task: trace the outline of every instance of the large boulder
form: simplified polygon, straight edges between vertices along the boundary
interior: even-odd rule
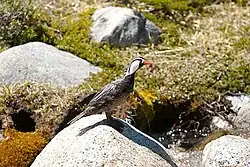
[[[161,35],[161,30],[153,23],[145,18],[141,13],[133,9],[118,7],[107,7],[95,11],[92,17],[93,23],[91,29],[91,37],[93,41],[98,42],[108,42],[114,45],[123,46],[129,46],[133,44],[145,44],[151,42],[158,43],[159,37],[160,33]]]
[[[244,139],[238,136],[227,135],[212,141],[206,145],[204,150],[203,151],[202,163],[203,167],[245,167],[250,166],[250,141],[246,139]]]
[[[158,142],[121,120],[119,120],[124,126],[123,132],[120,133],[111,127],[104,124],[96,126],[93,126],[105,120],[105,115],[92,115],[81,119],[75,123],[64,129],[55,136],[52,140],[42,151],[36,158],[31,167],[57,167],[59,166],[64,167],[73,166],[77,167],[88,166],[96,166],[94,167],[102,166],[131,167],[129,166],[148,167],[152,166],[165,167],[172,166],[176,167],[175,163],[171,159],[168,155],[166,149]],[[85,133],[81,132],[86,128],[90,128]]]
[[[20,82],[29,81],[34,81],[40,83],[47,83],[58,86],[65,86],[67,87],[77,85],[84,81],[85,79],[89,77],[89,73],[98,73],[101,69],[92,65],[88,62],[70,53],[63,51],[61,51],[54,47],[40,42],[31,42],[26,44],[14,47],[0,53],[0,85],[12,84]]]

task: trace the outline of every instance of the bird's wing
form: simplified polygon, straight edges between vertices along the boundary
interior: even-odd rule
[[[99,107],[103,105],[103,104],[113,100],[118,96],[125,90],[123,88],[122,90],[121,83],[120,85],[121,80],[118,80],[114,81],[102,88],[93,98],[89,103],[87,106],[88,107]]]
[[[92,110],[94,108],[86,108],[86,109],[74,118],[67,123],[68,125],[71,124],[75,123],[76,121],[80,119],[86,115],[86,112],[88,112],[88,110]]]
[[[81,113],[78,115],[67,124],[72,124],[83,117],[86,116],[93,114],[97,114],[98,113],[102,111],[98,110],[98,108],[102,106],[104,104],[109,102],[113,100],[118,96],[124,91],[123,89],[119,89],[120,87],[120,80],[116,80],[118,81],[114,81],[107,85],[102,88],[91,100],[88,104],[86,109]]]

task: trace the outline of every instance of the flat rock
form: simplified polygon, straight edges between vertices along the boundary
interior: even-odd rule
[[[167,153],[167,150],[158,142],[129,125],[123,121],[119,120],[124,126],[123,132],[121,133],[106,125],[99,125],[91,128],[83,134],[82,131],[87,128],[105,120],[105,115],[92,115],[81,119],[75,123],[64,129],[55,136],[36,158],[31,167],[59,167],[57,166],[66,167],[70,166],[74,167],[91,166],[99,167],[103,166],[129,167],[133,166],[144,167],[149,167],[153,166],[164,167],[176,166]]]
[[[203,167],[249,167],[250,165],[250,141],[246,139],[244,139],[238,136],[228,135],[226,135],[212,141],[206,145],[203,151],[202,162]]]
[[[40,42],[31,42],[26,44],[14,47],[0,53],[0,85],[4,85],[13,84],[26,81],[32,81],[40,83],[53,84],[51,85],[70,87],[82,83],[85,79],[89,77],[89,73],[96,73],[102,70],[101,69],[92,65],[88,62],[70,53],[63,51],[61,51],[54,47]]]
[[[92,14],[92,19],[93,23],[91,29],[91,39],[96,42],[107,42],[119,46],[129,46],[133,44],[146,44],[151,42],[157,44],[159,39],[159,35],[163,32],[155,24],[144,17],[141,13],[136,10],[128,8],[116,7],[107,7],[95,11],[93,15]]]

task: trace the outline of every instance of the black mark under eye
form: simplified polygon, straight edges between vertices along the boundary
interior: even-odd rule
[[[144,65],[142,60],[139,65],[139,67],[142,67]]]

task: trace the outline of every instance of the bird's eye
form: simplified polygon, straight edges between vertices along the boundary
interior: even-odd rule
[[[144,65],[142,60],[139,65],[141,67]]]

